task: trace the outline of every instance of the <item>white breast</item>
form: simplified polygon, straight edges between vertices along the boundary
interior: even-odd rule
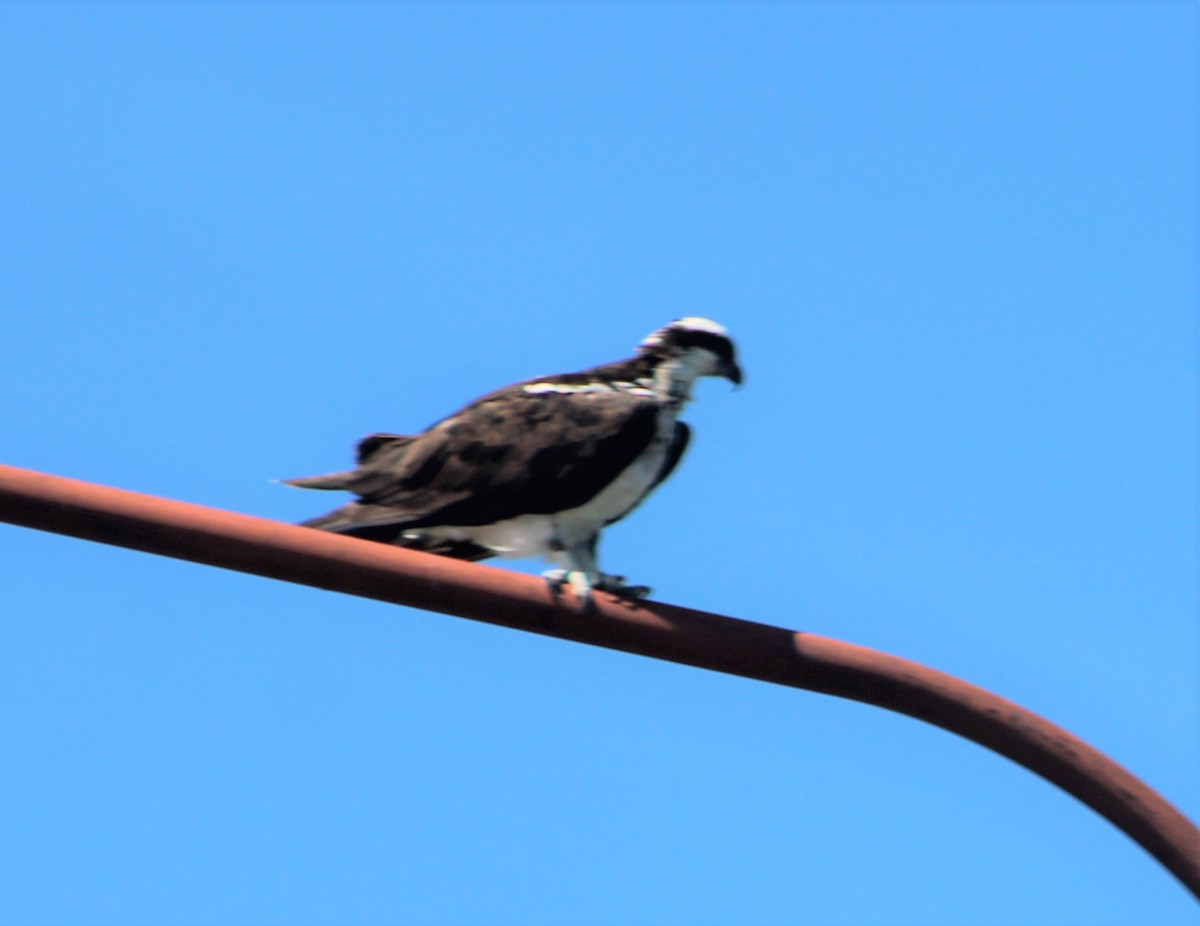
[[[652,485],[662,467],[667,449],[667,441],[657,438],[643,454],[633,461],[613,482],[584,505],[558,514],[555,521],[560,539],[567,547],[582,542],[607,524],[622,517],[638,504]]]
[[[586,541],[606,524],[622,517],[638,504],[653,484],[663,465],[674,429],[674,416],[664,411],[660,416],[659,428],[654,440],[614,481],[583,505],[555,514],[524,515],[489,525],[441,527],[421,531],[429,536],[475,542],[506,558],[545,557],[555,559],[564,547],[571,548]]]

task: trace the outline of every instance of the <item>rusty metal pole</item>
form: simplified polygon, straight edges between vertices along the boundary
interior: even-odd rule
[[[627,602],[597,594],[594,608],[579,613],[573,599],[554,600],[543,582],[531,576],[329,534],[272,521],[0,465],[0,521],[312,586],[439,612],[865,702],[935,724],[1013,760],[1079,799],[1136,841],[1200,899],[1200,830],[1145,783],[1073,735],[1011,702],[936,670],[873,650],[810,634],[653,602]]]

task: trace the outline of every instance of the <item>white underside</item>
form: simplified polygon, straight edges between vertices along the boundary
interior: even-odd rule
[[[627,514],[642,498],[653,483],[662,466],[674,425],[673,416],[663,415],[659,433],[654,442],[608,486],[589,501],[579,507],[555,514],[524,515],[489,525],[477,526],[451,526],[424,528],[419,533],[432,538],[474,542],[505,558],[541,557],[564,568],[594,570],[596,565],[578,561],[581,550],[604,525]]]

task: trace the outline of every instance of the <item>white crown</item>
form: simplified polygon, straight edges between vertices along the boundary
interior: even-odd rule
[[[639,347],[653,347],[662,343],[664,334],[671,330],[686,330],[701,331],[728,338],[728,332],[725,327],[709,319],[701,317],[685,317],[674,321],[662,328],[656,330],[642,340]]]

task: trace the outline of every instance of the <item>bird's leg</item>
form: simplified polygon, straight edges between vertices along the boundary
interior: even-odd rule
[[[598,549],[599,533],[595,533],[586,543],[586,552],[592,571],[592,588],[626,599],[635,599],[645,597],[651,593],[651,587],[642,585],[627,585],[624,576],[603,573],[599,571],[598,562]]]
[[[587,608],[593,590],[603,591],[618,597],[637,600],[650,594],[650,587],[642,585],[627,585],[624,577],[599,572],[597,560],[597,536],[593,535],[584,542],[562,550],[556,558],[565,565],[559,568],[548,570],[542,574],[552,594],[557,595],[564,584],[569,584],[579,600],[581,611]]]
[[[565,583],[569,585],[575,594],[579,602],[580,610],[585,610],[590,602],[592,588],[597,586],[596,581],[601,578],[598,573],[590,573],[582,570],[564,568],[560,567],[544,571],[541,576],[546,581],[551,594],[557,597]]]
[[[586,610],[591,600],[592,591],[603,578],[596,567],[595,552],[595,535],[583,541],[569,546],[563,545],[554,558],[562,566],[543,572],[543,577],[547,582],[552,595],[557,595],[564,584],[569,584],[576,596],[581,611]]]
[[[542,577],[545,581],[553,594],[557,594],[566,580],[570,570],[559,567],[542,571]]]

